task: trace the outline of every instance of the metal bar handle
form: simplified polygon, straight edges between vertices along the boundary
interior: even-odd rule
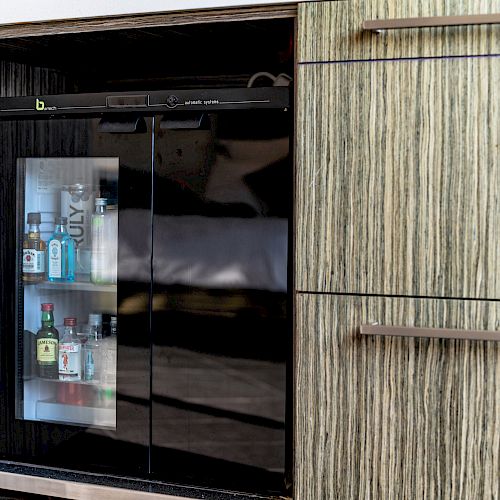
[[[430,328],[380,325],[378,323],[361,325],[360,332],[363,335],[392,336],[415,337],[431,338],[454,339],[471,340],[494,341],[500,341],[500,331],[474,330],[449,329],[441,328]]]
[[[441,16],[397,19],[377,20],[364,20],[361,27],[366,31],[379,32],[383,30],[404,29],[409,29],[435,27],[465,26],[470,25],[483,25],[500,24],[500,14],[480,14],[476,15],[456,16]]]

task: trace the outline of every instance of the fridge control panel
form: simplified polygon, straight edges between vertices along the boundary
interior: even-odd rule
[[[170,90],[162,91],[108,94],[104,93],[55,95],[24,97],[0,98],[0,119],[6,119],[16,117],[38,117],[76,115],[89,115],[95,114],[128,112],[132,109],[151,114],[177,109],[193,110],[208,109],[215,111],[246,109],[287,109],[290,105],[290,89],[286,87],[266,87],[262,88],[204,89],[200,90]]]
[[[147,107],[149,104],[149,95],[122,95],[120,96],[107,96],[106,103],[108,108],[131,107]]]

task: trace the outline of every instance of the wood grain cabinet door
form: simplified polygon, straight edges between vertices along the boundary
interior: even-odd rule
[[[354,500],[363,499],[406,500],[461,499],[499,499],[500,443],[500,344],[494,342],[386,337],[360,337],[359,326],[377,320],[381,325],[500,330],[500,302],[344,296],[299,294],[297,300],[297,328],[300,333],[297,344],[295,447],[295,500]]]
[[[324,292],[486,299],[500,299],[500,56],[484,56],[318,64],[301,64],[298,71],[298,107],[296,201],[297,205],[296,280],[298,290]]]
[[[480,14],[489,14],[500,13],[500,6],[498,0],[447,0],[443,2],[432,0],[342,0],[334,1],[307,2],[299,5],[298,62],[374,60],[415,57],[433,57],[496,54],[500,53],[500,25],[480,24],[476,25],[394,30],[384,32],[377,35],[362,30],[362,22],[370,20],[407,19],[427,17],[472,16]]]

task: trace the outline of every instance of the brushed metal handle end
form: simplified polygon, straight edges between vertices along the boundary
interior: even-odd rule
[[[459,16],[442,16],[392,19],[380,20],[364,20],[362,23],[362,30],[378,33],[386,30],[443,27],[459,26],[482,25],[500,24],[500,14],[495,13],[493,14],[483,14]]]
[[[360,330],[361,335],[392,336],[452,339],[465,340],[500,341],[500,331],[476,330],[451,329],[441,328],[426,328],[420,327],[398,326],[380,325],[376,323],[361,325]]]

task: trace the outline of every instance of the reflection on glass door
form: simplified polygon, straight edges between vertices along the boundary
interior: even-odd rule
[[[22,241],[20,277],[23,286],[22,309],[24,329],[19,332],[18,346],[23,363],[18,369],[17,418],[110,428],[116,428],[117,320],[118,188],[119,158],[47,158],[25,158],[17,160],[18,176],[18,225]]]
[[[172,119],[167,113],[157,127],[155,143],[154,234],[154,323],[152,416],[153,470],[159,477],[186,483],[243,491],[282,494],[284,490],[285,450],[286,366],[291,336],[288,301],[288,231],[291,202],[290,115],[282,110],[247,111],[206,114],[195,119],[181,112]]]
[[[117,116],[111,113],[96,117],[0,120],[2,168],[15,183],[9,191],[2,224],[8,236],[2,242],[2,255],[7,263],[1,277],[3,289],[9,291],[2,314],[6,334],[0,340],[5,362],[2,366],[2,379],[7,400],[5,426],[9,426],[7,456],[12,460],[78,470],[122,474],[146,474],[148,467],[150,434],[149,428],[151,241],[151,200],[153,119],[125,113]]]

